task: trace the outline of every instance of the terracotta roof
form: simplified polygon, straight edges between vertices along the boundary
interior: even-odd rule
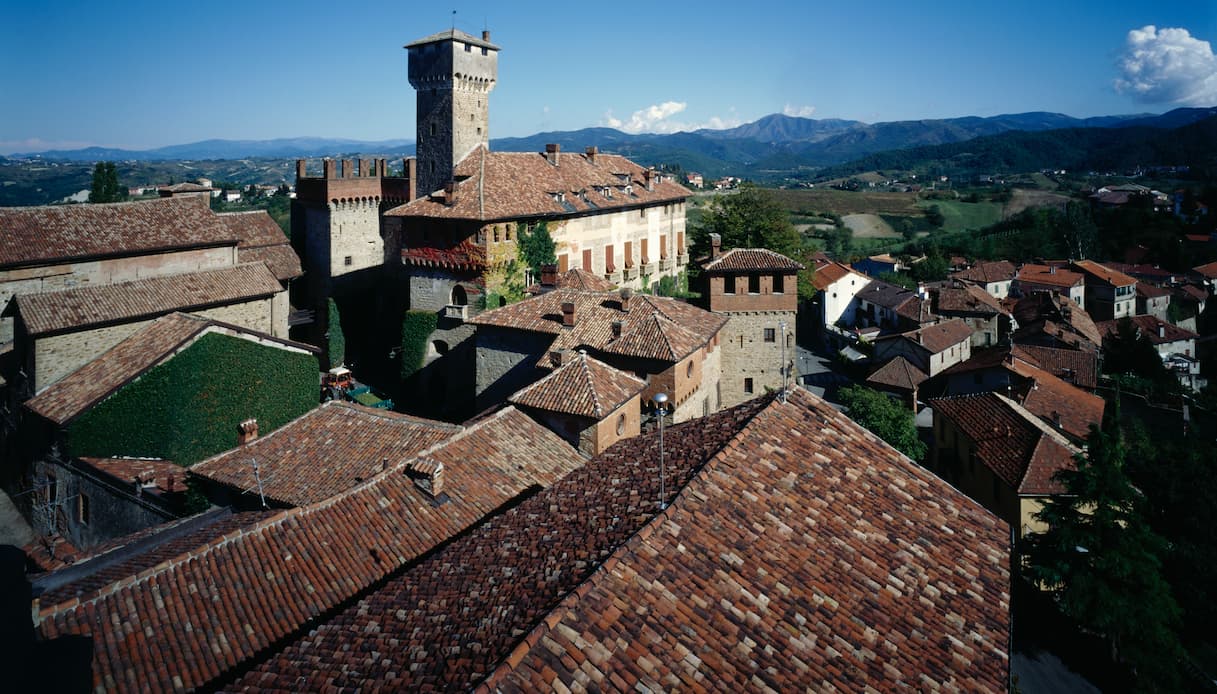
[[[204,192],[210,192],[217,189],[192,182],[182,182],[177,184],[162,186],[158,187],[158,191],[165,191],[173,193]]]
[[[1084,285],[1084,278],[1083,274],[1054,266],[1033,264],[1025,264],[1019,269],[1017,279],[1022,283],[1031,283],[1039,285],[1057,287],[1072,287]]]
[[[1158,282],[1171,282],[1181,274],[1154,265],[1143,263],[1133,263],[1105,262],[1104,265],[1109,268],[1137,278],[1149,279]]]
[[[122,480],[134,483],[137,479],[156,493],[173,491],[184,492],[186,488],[184,483],[185,469],[169,460],[160,459],[119,457],[102,458],[90,457],[81,457],[77,459],[86,463],[100,471]]]
[[[1198,266],[1193,267],[1191,271],[1208,279],[1217,279],[1217,262],[1213,262]]]
[[[1063,486],[1051,479],[1059,468],[1073,465],[1072,457],[1080,451],[1066,440],[1041,427],[1034,417],[1007,398],[994,393],[979,394],[934,399],[929,402],[934,411],[950,421],[973,442],[977,459],[996,474],[1006,485],[1021,495],[1044,495],[1064,492]]]
[[[1006,367],[1028,380],[1016,393],[1018,403],[1044,421],[1059,428],[1078,440],[1085,440],[1090,432],[1090,427],[1101,425],[1105,404],[1104,399],[1068,383],[1045,371],[1019,359],[1015,359]]]
[[[1150,299],[1170,296],[1171,290],[1165,287],[1161,287],[1150,284],[1146,282],[1138,282],[1136,286],[1136,293],[1138,297]]]
[[[585,347],[608,353],[669,361],[681,360],[709,342],[727,322],[727,318],[675,299],[636,294],[629,296],[623,311],[621,294],[580,291],[572,289],[557,289],[504,307],[481,313],[468,322],[478,326],[490,326],[556,335],[551,349],[576,349]],[[569,329],[563,327],[562,305],[567,302],[575,304],[575,326]],[[623,322],[620,338],[613,335],[612,324],[615,320]]]
[[[1208,301],[1209,295],[1207,291],[1201,288],[1191,284],[1185,284],[1176,288],[1177,291],[1193,301],[1200,302]]]
[[[1013,264],[1006,260],[980,262],[967,269],[951,274],[953,278],[967,281],[987,284],[1012,280],[1016,277],[1017,272]]]
[[[340,401],[329,401],[265,436],[200,462],[190,468],[190,474],[257,496],[258,484],[252,465],[257,463],[262,481],[262,492],[269,501],[284,505],[301,506],[327,499],[354,487],[384,470],[384,460],[394,466],[456,435],[462,428],[458,426]]]
[[[604,418],[645,389],[646,382],[616,369],[584,354],[580,354],[547,376],[513,394],[508,400],[514,404],[550,411],[576,415],[599,420]]]
[[[884,364],[876,370],[865,380],[869,383],[910,391],[929,378],[927,374],[909,362],[902,356],[897,356]]]
[[[956,313],[975,314],[994,316],[1005,313],[999,301],[981,288],[972,284],[965,284],[959,287],[945,287],[938,290],[935,294],[936,312],[942,314]]]
[[[564,441],[510,406],[427,452],[428,460],[400,463],[349,491],[316,504],[288,510],[182,550],[56,605],[44,600],[34,607],[42,639],[71,634],[93,635],[95,689],[138,691],[199,688],[238,668],[391,573],[479,522],[531,487],[550,485],[585,461]],[[427,466],[443,473],[442,493],[433,497],[411,476]]]
[[[879,340],[904,339],[920,345],[932,354],[937,354],[970,339],[972,334],[972,328],[960,319],[953,319],[940,323],[927,325],[912,331],[880,337]]]
[[[1139,334],[1143,335],[1153,344],[1158,345],[1183,340],[1193,340],[1199,338],[1198,334],[1184,328],[1180,327],[1151,315],[1142,315],[1127,318],[1136,328]],[[1099,322],[1097,326],[1105,341],[1118,334],[1119,326],[1122,319]]]
[[[664,445],[670,507],[658,511],[657,437],[654,433],[617,444],[553,486],[486,522],[302,637],[234,683],[233,690],[296,691],[328,688],[406,690],[535,690],[800,689],[849,690],[954,687],[971,691],[1005,691],[1009,670],[1009,530],[1005,524],[814,396],[796,388],[786,404],[764,397],[667,430]]]
[[[857,274],[848,267],[836,262],[829,262],[825,264],[817,264],[813,277],[813,285],[820,291],[824,291],[832,284],[852,273]],[[858,278],[870,283],[870,279],[858,274]]]
[[[1126,274],[1109,268],[1096,262],[1089,260],[1081,260],[1073,262],[1072,266],[1101,281],[1112,286],[1124,286],[1131,285],[1136,283],[1136,279]]]
[[[736,248],[727,251],[706,263],[702,268],[707,272],[713,273],[724,272],[774,271],[795,271],[804,269],[803,265],[779,253],[763,248]]]
[[[29,333],[35,336],[56,332],[83,329],[96,325],[127,322],[154,317],[175,311],[186,311],[271,296],[284,290],[264,263],[250,263],[226,268],[144,279],[110,285],[90,286],[61,291],[36,294],[20,294],[14,299]]]
[[[525,218],[578,216],[605,210],[626,209],[682,201],[692,193],[678,184],[653,172],[653,190],[647,190],[644,178],[644,168],[622,156],[600,153],[592,160],[584,153],[559,153],[557,166],[550,164],[544,153],[491,152],[480,146],[455,166],[454,177],[457,182],[457,201],[449,205],[442,191],[419,191],[420,198],[384,213],[390,216],[492,221]]]
[[[190,314],[174,313],[152,321],[125,340],[43,390],[25,403],[25,407],[58,425],[66,424],[118,389],[191,344],[206,331],[217,331],[255,336],[260,341],[282,345],[293,349],[313,351],[314,347],[269,336],[265,334]]]
[[[239,262],[265,262],[280,282],[300,277],[303,273],[300,260],[279,225],[263,210],[217,214],[217,218],[239,239],[238,250]]]
[[[482,269],[486,267],[486,248],[467,238],[448,246],[427,245],[402,248],[401,255],[402,263],[421,267],[434,267],[459,270]]]
[[[1019,358],[1081,388],[1092,389],[1097,388],[1097,352],[1071,349],[1064,349],[1045,346],[1014,344],[1011,349],[1012,353]]]
[[[1041,333],[1058,342],[1080,349],[1095,349],[1101,345],[1102,337],[1092,318],[1072,298],[1051,292],[1035,292],[1016,301],[1012,311],[1019,328],[1015,334],[1016,342],[1026,342],[1028,338]]]
[[[600,276],[580,268],[573,268],[558,276],[556,288],[569,288],[601,292],[612,291],[616,288],[613,283]]]
[[[94,257],[134,255],[166,250],[234,244],[236,237],[217,218],[204,199],[196,197],[171,197],[138,202],[27,207],[0,207],[0,267],[41,264]]]

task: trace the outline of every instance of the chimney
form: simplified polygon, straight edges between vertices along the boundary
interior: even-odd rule
[[[596,165],[596,158],[598,154],[598,147],[594,146],[588,146],[585,151],[588,160],[592,165]]]
[[[324,178],[328,179],[332,179],[336,178],[336,162],[332,159],[326,157],[323,161]]]
[[[540,269],[540,282],[542,286],[551,288],[556,286],[557,280],[557,265],[551,264],[543,264]]]
[[[545,155],[548,162],[554,166],[558,166],[558,162],[560,150],[560,145],[555,143],[550,143],[545,145]]]
[[[652,169],[648,169],[644,170],[644,183],[646,190],[653,191],[654,187],[655,173]]]
[[[482,33],[482,40],[488,42],[490,41],[490,31],[488,30],[483,30]]]
[[[445,205],[450,207],[456,204],[459,196],[457,184],[456,180],[450,180],[445,184],[444,189]]]
[[[352,164],[351,160],[343,159],[341,163],[341,178],[348,178],[352,176]]]
[[[175,476],[171,474],[167,476],[166,491],[169,492],[173,492],[175,484]]]
[[[1052,413],[1052,417],[1054,425],[1058,428],[1063,428],[1062,420],[1062,416],[1060,412],[1054,410]]]
[[[633,290],[628,287],[623,287],[619,289],[619,294],[621,311],[627,313],[629,312],[629,303],[633,294]]]
[[[1055,275],[1058,268],[1054,265],[1050,265],[1048,269],[1049,269],[1049,274],[1051,275]]]
[[[564,350],[555,350],[548,353],[551,365],[555,367],[560,367],[563,363]]]
[[[250,418],[239,423],[238,428],[238,445],[242,445],[254,441],[259,437],[258,422],[256,418]]]
[[[721,235],[716,233],[712,233],[708,236],[710,237],[711,253],[711,259],[721,256]]]
[[[574,327],[575,323],[575,306],[574,302],[562,302],[561,307],[563,318],[563,326],[569,328]]]
[[[306,159],[296,159],[296,176],[297,180],[301,179],[306,177]]]
[[[623,322],[619,320],[616,320],[611,323],[612,334],[614,338],[619,338],[622,332]]]
[[[433,498],[439,497],[443,492],[443,463],[429,458],[417,458],[406,467],[406,475],[414,482],[415,486]]]

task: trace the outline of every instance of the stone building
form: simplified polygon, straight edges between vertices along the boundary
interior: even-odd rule
[[[1086,309],[1095,321],[1115,320],[1136,315],[1136,279],[1122,272],[1116,271],[1090,260],[1080,260],[1072,263],[1071,267],[1085,277]]]
[[[1049,265],[1028,263],[1019,268],[1012,291],[1016,297],[1026,297],[1038,292],[1052,293],[1069,298],[1084,310],[1086,305],[1085,280],[1083,274],[1055,265]]]
[[[1008,260],[980,262],[973,266],[951,274],[953,279],[980,287],[997,299],[1005,299],[1009,294],[1017,273],[1016,269]]]
[[[782,255],[766,249],[732,249],[723,253],[718,235],[711,234],[711,257],[703,266],[706,305],[712,312],[729,317],[722,333],[722,402],[725,407],[733,406],[768,390],[779,390],[794,383],[784,383],[784,375],[788,380],[795,360],[796,320],[798,307],[797,274],[802,265]]]
[[[978,285],[966,283],[956,286],[939,288],[931,291],[933,312],[945,319],[960,318],[972,328],[972,348],[992,347],[1008,337],[1010,330],[1010,315],[998,300]]]
[[[970,358],[972,329],[963,320],[953,319],[940,323],[927,325],[913,331],[881,337],[874,342],[874,362],[882,363],[900,356],[931,378],[955,364],[965,361]]]

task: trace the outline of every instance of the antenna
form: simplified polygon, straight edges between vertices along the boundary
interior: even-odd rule
[[[263,480],[260,474],[260,468],[257,459],[251,460],[256,485],[263,509],[269,509],[265,499],[263,485]],[[244,494],[252,491],[252,487],[244,490]]]
[[[457,13],[457,9],[453,9],[452,12],[452,29],[455,30],[455,22]]]
[[[664,419],[667,414],[665,406],[668,401],[668,396],[664,392],[660,392],[654,395],[652,399],[657,408],[656,414],[659,418],[659,432],[660,492],[659,507],[661,511],[667,507],[666,494],[664,456]]]

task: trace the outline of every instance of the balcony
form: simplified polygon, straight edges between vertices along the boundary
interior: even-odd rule
[[[672,258],[661,258],[659,262],[659,270],[662,272],[671,271],[674,267],[674,262]]]
[[[445,319],[454,320],[463,322],[468,319],[468,305],[457,305],[451,304],[444,307],[441,315]]]
[[[649,276],[655,274],[656,270],[656,263],[650,262],[645,262],[639,266],[639,271],[640,275],[645,276]]]
[[[688,253],[682,253],[677,256],[677,265],[682,267],[688,264],[689,258]]]
[[[627,281],[633,280],[639,276],[639,272],[637,267],[626,267],[623,272],[623,278]]]
[[[614,284],[619,284],[622,280],[622,272],[618,270],[612,270],[605,273],[604,276],[606,280]]]

